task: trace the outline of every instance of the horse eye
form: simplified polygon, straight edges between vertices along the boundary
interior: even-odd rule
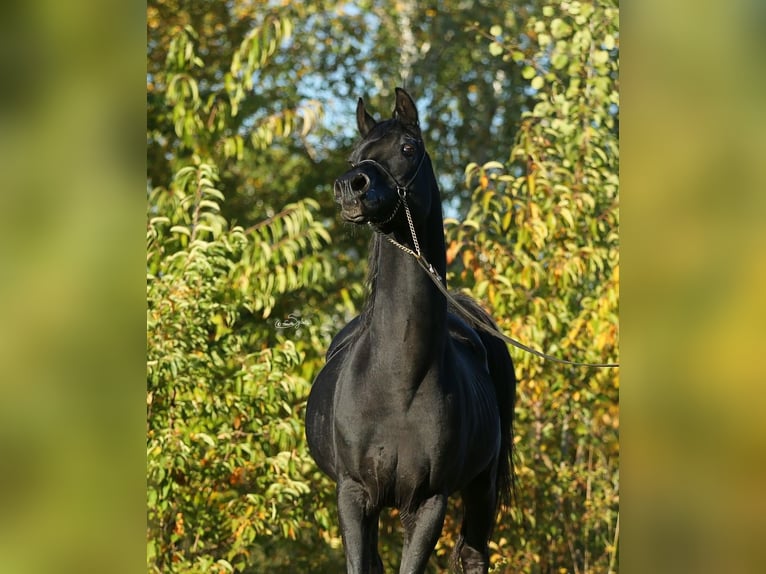
[[[416,150],[416,148],[411,144],[406,143],[402,145],[401,151],[403,155],[407,157],[411,157],[415,154]]]

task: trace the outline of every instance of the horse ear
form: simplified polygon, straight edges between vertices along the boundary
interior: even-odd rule
[[[356,111],[357,124],[359,132],[362,137],[366,136],[369,131],[374,128],[377,123],[371,115],[366,111],[363,99],[360,97],[358,100]]]
[[[414,102],[408,93],[404,90],[398,87],[395,89],[396,95],[396,103],[393,115],[393,117],[404,123],[419,128],[419,122],[417,109]]]

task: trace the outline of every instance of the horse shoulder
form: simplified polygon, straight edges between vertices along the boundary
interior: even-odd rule
[[[326,362],[313,382],[307,403],[305,422],[306,426],[306,436],[310,452],[320,468],[331,477],[335,478],[336,470],[336,455],[333,430],[334,420],[334,408],[337,383],[348,349],[360,324],[360,317],[355,317],[334,337],[326,354]]]

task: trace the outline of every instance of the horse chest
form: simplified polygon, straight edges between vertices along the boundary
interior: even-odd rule
[[[374,507],[387,506],[405,507],[417,492],[428,491],[433,480],[433,463],[429,453],[424,450],[421,443],[415,437],[393,436],[391,432],[368,434],[365,439],[356,441],[355,447],[346,452],[351,456],[345,456],[343,465],[346,474],[361,484],[367,494],[369,503]]]
[[[358,398],[355,409],[340,409],[336,412],[335,429],[336,451],[339,457],[339,474],[346,474],[364,486],[373,505],[386,505],[403,506],[417,492],[429,490],[444,466],[447,450],[443,447],[450,441],[437,414],[441,409],[427,413],[415,401],[408,413],[384,399],[369,402]]]

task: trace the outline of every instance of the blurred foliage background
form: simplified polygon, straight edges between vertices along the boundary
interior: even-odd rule
[[[309,457],[303,433],[304,403],[332,336],[361,309],[369,232],[341,225],[330,192],[355,138],[354,106],[359,95],[380,115],[389,116],[394,86],[403,85],[415,98],[447,210],[448,282],[482,301],[505,332],[540,350],[577,361],[618,361],[619,237],[619,13],[616,2],[439,2],[231,2],[152,0],[147,5],[147,428],[147,564],[149,572],[338,572],[344,563],[332,485]],[[619,540],[619,371],[568,367],[544,362],[514,350],[518,387],[515,466],[519,480],[515,504],[501,514],[491,547],[493,572],[616,572]],[[402,538],[394,511],[383,519],[381,545],[387,570],[396,570]],[[430,567],[432,572],[445,572],[459,523],[459,504],[454,504]]]
[[[33,0],[8,4],[0,21],[0,67],[4,80],[0,96],[0,177],[4,199],[0,217],[0,365],[0,570],[17,573],[84,572],[98,564],[111,572],[132,573],[146,568],[147,380],[146,138],[147,106],[147,5],[127,2]],[[755,0],[647,1],[623,4],[620,31],[620,312],[620,572],[760,573],[766,560],[763,451],[766,447],[764,364],[757,359],[763,348],[766,229],[766,170],[762,169],[766,142],[765,3]],[[483,142],[502,146],[496,157],[470,155],[464,146],[430,146],[433,154],[461,153],[454,172],[437,166],[447,194],[472,194],[460,181],[465,165],[509,158],[510,140]],[[321,97],[329,135],[308,142],[344,147],[351,131],[355,92],[342,99]],[[405,78],[397,69],[378,89],[365,81],[389,60],[379,60],[359,74],[362,95],[372,98]],[[257,552],[270,552],[270,565],[295,543],[288,536],[259,537]],[[502,27],[506,8],[480,3],[485,10],[472,18]],[[463,34],[457,39],[474,47],[488,64],[493,48]],[[364,233],[343,229],[332,241],[354,242],[365,243]],[[314,196],[333,222],[330,200]],[[169,10],[160,26],[169,27],[177,11]],[[223,189],[227,204],[238,197],[235,189]],[[445,48],[444,35],[429,39],[430,45]],[[415,92],[425,122],[428,104]],[[380,99],[376,109],[390,110],[390,100]],[[340,548],[328,552],[339,565]],[[327,76],[328,95],[337,76]],[[549,472],[538,465],[538,478]],[[289,334],[296,345],[305,339]]]

